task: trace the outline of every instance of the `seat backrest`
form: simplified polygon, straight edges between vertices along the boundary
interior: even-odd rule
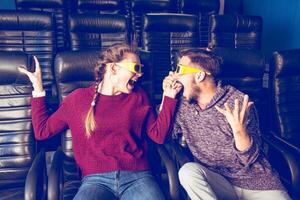
[[[218,0],[202,0],[198,1],[192,0],[182,0],[182,9],[181,7],[182,13],[191,14],[198,16],[199,30],[199,46],[202,47],[207,47],[208,45],[208,41],[210,41],[209,36],[210,38],[209,24],[209,20],[210,16],[218,13],[220,1]]]
[[[26,176],[36,154],[36,142],[34,138],[31,120],[31,103],[30,103],[32,87],[28,78],[17,70],[19,66],[23,66],[29,70],[30,62],[29,56],[22,52],[10,52],[0,51],[0,194],[5,196],[3,190],[8,190],[14,188],[24,188]]]
[[[264,85],[264,77],[266,69],[265,57],[261,51],[255,50],[238,49],[224,48],[216,48],[212,50],[224,61],[221,65],[221,71],[219,79],[221,80],[224,85],[229,84],[233,86],[239,90],[249,95],[250,99],[254,102],[259,114],[260,122],[260,126],[262,131],[267,131],[269,126],[269,117],[268,94],[267,85]]]
[[[38,11],[0,11],[0,50],[5,51],[23,51],[28,54],[37,56],[38,59],[42,68],[42,73],[43,83],[48,96],[52,96],[52,86],[54,85],[54,81],[52,65],[53,65],[54,57],[56,53],[56,42],[55,44],[56,37],[54,29],[52,14]]]
[[[271,123],[272,122],[271,126],[273,131],[280,137],[288,141],[299,149],[300,147],[300,139],[299,135],[300,131],[300,109],[298,105],[300,101],[300,65],[299,61],[300,53],[300,49],[295,49],[293,50],[279,51],[274,53],[270,61],[270,80],[271,102],[272,111],[271,118],[272,116]]]
[[[39,11],[48,12],[53,14],[55,19],[55,24],[57,39],[57,48],[58,50],[62,50],[66,48],[67,44],[67,13],[67,5],[64,0],[44,0],[42,1],[38,0],[16,0],[16,8],[19,10],[35,11]]]
[[[95,13],[102,14],[109,13],[120,14],[124,14],[125,10],[124,2],[121,0],[108,0],[110,1],[104,0],[77,0],[77,12],[80,13]]]
[[[162,88],[161,84],[163,79],[173,67],[174,69],[177,62],[177,58],[176,53],[180,50],[185,48],[194,47],[198,47],[198,26],[197,17],[193,15],[183,14],[161,13],[152,13],[150,14],[146,14],[143,19],[143,29],[142,48],[145,50],[150,51],[153,56],[155,92],[156,96],[155,99],[159,100],[161,98]]]
[[[262,17],[257,16],[235,15],[212,15],[210,18],[210,34],[211,34],[209,43],[214,47],[238,48],[243,49],[261,49],[262,23]]]
[[[126,43],[128,40],[127,26],[126,19],[124,15],[112,14],[75,14],[70,16],[69,20],[70,48],[72,50],[77,50],[90,49],[97,50],[104,49],[113,44],[118,43]]]
[[[176,13],[177,11],[177,1],[175,0],[157,0],[153,1],[145,0],[132,0],[131,3],[131,18],[133,33],[134,33],[139,46],[141,46],[142,32],[142,25],[143,27],[142,20],[143,16],[147,13],[172,13],[170,12]]]
[[[74,90],[78,88],[87,87],[94,83],[95,78],[94,75],[94,69],[97,60],[99,56],[99,51],[87,50],[80,50],[82,51],[64,52],[58,53],[55,60],[55,72],[58,91],[58,95],[61,102],[66,96]],[[68,130],[62,134],[62,138],[61,143],[62,149],[65,155],[65,159],[63,161],[63,173],[62,175],[63,179],[63,183],[70,181],[76,180],[80,180],[81,176],[78,168],[76,164],[73,156],[72,143],[72,138],[70,130]]]

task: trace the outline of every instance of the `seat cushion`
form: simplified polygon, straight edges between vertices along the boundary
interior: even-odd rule
[[[81,184],[81,181],[77,180],[73,181],[69,181],[64,183],[63,192],[63,199],[66,200],[72,200],[76,194]]]
[[[16,200],[23,200],[24,198],[24,188],[22,187],[18,188],[12,188],[0,190],[0,195],[1,193],[0,198],[2,200],[11,200],[9,199]]]

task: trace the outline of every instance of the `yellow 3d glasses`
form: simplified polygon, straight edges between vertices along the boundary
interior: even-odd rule
[[[184,65],[178,64],[176,68],[175,73],[180,75],[189,74],[193,73],[204,72],[209,75],[211,75],[211,73],[209,72],[207,72],[203,70],[196,68]]]
[[[128,63],[114,63],[118,66],[126,69],[134,73],[143,74],[143,65],[141,64],[130,62],[126,62]]]

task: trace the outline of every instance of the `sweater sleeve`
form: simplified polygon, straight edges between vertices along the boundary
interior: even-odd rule
[[[235,150],[236,154],[241,162],[244,166],[248,166],[256,162],[260,152],[260,148],[261,142],[260,133],[259,122],[257,112],[254,106],[250,106],[248,114],[246,121],[246,130],[250,137],[251,143],[249,148],[243,151],[238,151],[235,147]]]
[[[45,97],[37,97],[32,99],[31,103],[32,107],[32,121],[34,130],[35,138],[38,140],[43,140],[53,136],[59,133],[67,128],[66,115],[68,113],[64,102],[61,104],[57,111],[50,115],[47,108],[45,101]]]
[[[150,109],[148,115],[146,124],[146,128],[148,136],[155,142],[159,144],[163,144],[168,135],[171,131],[172,124],[175,112],[177,101],[177,100],[172,98],[166,97],[164,97],[162,109],[158,115],[157,117],[152,109]]]

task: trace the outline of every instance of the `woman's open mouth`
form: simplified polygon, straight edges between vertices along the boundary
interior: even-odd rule
[[[132,87],[133,88],[137,82],[137,80],[131,79],[128,81],[128,85]]]

